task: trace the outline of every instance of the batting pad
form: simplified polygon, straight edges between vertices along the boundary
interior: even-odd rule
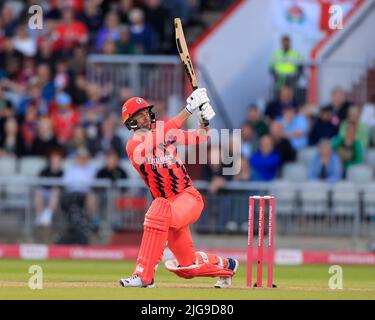
[[[165,198],[156,198],[152,203],[145,217],[144,227],[144,231],[136,265],[135,270],[133,274],[138,274],[145,284],[150,284],[154,275],[155,267],[160,260],[160,258],[164,250],[168,236],[168,232],[171,220],[171,212],[170,203]]]
[[[198,264],[191,265],[186,267],[179,267],[177,260],[173,259],[174,260],[166,260],[165,265],[166,269],[174,273],[180,277],[187,279],[190,279],[196,277],[232,277],[234,273],[232,270],[229,270],[218,265],[213,264],[209,262],[205,262]]]

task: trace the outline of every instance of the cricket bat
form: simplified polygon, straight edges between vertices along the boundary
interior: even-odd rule
[[[182,26],[181,20],[180,18],[176,18],[174,19],[175,29],[175,33],[176,43],[179,55],[184,67],[186,73],[188,77],[191,84],[193,90],[197,89],[198,88],[196,75],[193,66],[188,49],[185,38]],[[204,120],[205,126],[209,125],[209,122],[206,120]]]

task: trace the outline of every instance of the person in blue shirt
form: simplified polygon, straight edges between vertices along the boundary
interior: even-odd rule
[[[322,139],[319,143],[318,147],[318,151],[314,157],[311,160],[309,164],[309,172],[308,176],[310,180],[322,180],[326,181],[330,183],[334,183],[340,180],[342,175],[342,167],[340,159],[337,154],[332,151],[332,145],[330,140],[326,139]]]
[[[308,139],[309,123],[308,119],[302,114],[298,112],[296,108],[292,107],[288,107],[284,109],[283,114],[281,121],[284,127],[285,137],[289,139],[294,149],[298,151],[306,147],[308,143]]]
[[[249,163],[251,174],[251,181],[271,181],[276,177],[281,161],[279,153],[274,150],[274,144],[273,140],[270,135],[264,135],[260,140],[259,149],[250,157]]]

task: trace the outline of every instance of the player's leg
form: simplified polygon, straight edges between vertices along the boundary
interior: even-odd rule
[[[196,252],[193,243],[189,226],[185,226],[177,230],[169,230],[168,246],[176,258],[166,262],[166,268],[170,271],[175,273],[179,276],[187,279],[200,276],[219,277],[225,278],[225,283],[228,287],[231,282],[231,278],[237,270],[238,266],[238,261],[230,258],[222,258],[216,255],[203,252]]]
[[[168,232],[171,221],[171,209],[169,201],[163,198],[155,198],[145,216],[144,231],[133,276],[126,279],[121,279],[120,284],[125,287],[148,287],[153,285],[153,279],[155,271],[155,268],[165,247],[168,236]]]
[[[224,259],[218,256],[202,252],[195,252],[189,225],[198,220],[203,208],[203,200],[199,192],[195,189],[188,188],[182,193],[171,200],[171,207],[172,217],[171,228],[168,237],[168,245],[177,260],[172,260],[166,263],[167,269],[184,278],[191,278],[197,276],[209,276],[214,277],[216,276],[228,278],[232,277],[238,267],[238,261],[231,259]]]

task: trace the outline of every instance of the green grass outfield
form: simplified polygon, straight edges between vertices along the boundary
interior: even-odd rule
[[[242,264],[234,279],[232,289],[214,289],[215,278],[198,278],[190,280],[182,279],[165,270],[163,265],[160,265],[155,279],[157,287],[147,289],[121,288],[118,284],[118,278],[130,275],[135,262],[109,261],[84,261],[60,260],[44,261],[16,260],[0,260],[0,300],[7,299],[186,299],[190,300],[211,299],[217,300],[224,299],[375,299],[375,268],[360,266],[343,266],[343,280],[344,290],[328,290],[328,280],[332,275],[328,273],[329,266],[324,265],[304,266],[275,266],[274,279],[278,289],[249,289],[245,287],[246,277],[246,264]],[[29,267],[35,264],[41,266],[43,270],[44,289],[40,290],[32,290],[28,288],[28,280],[31,275],[28,271]]]

